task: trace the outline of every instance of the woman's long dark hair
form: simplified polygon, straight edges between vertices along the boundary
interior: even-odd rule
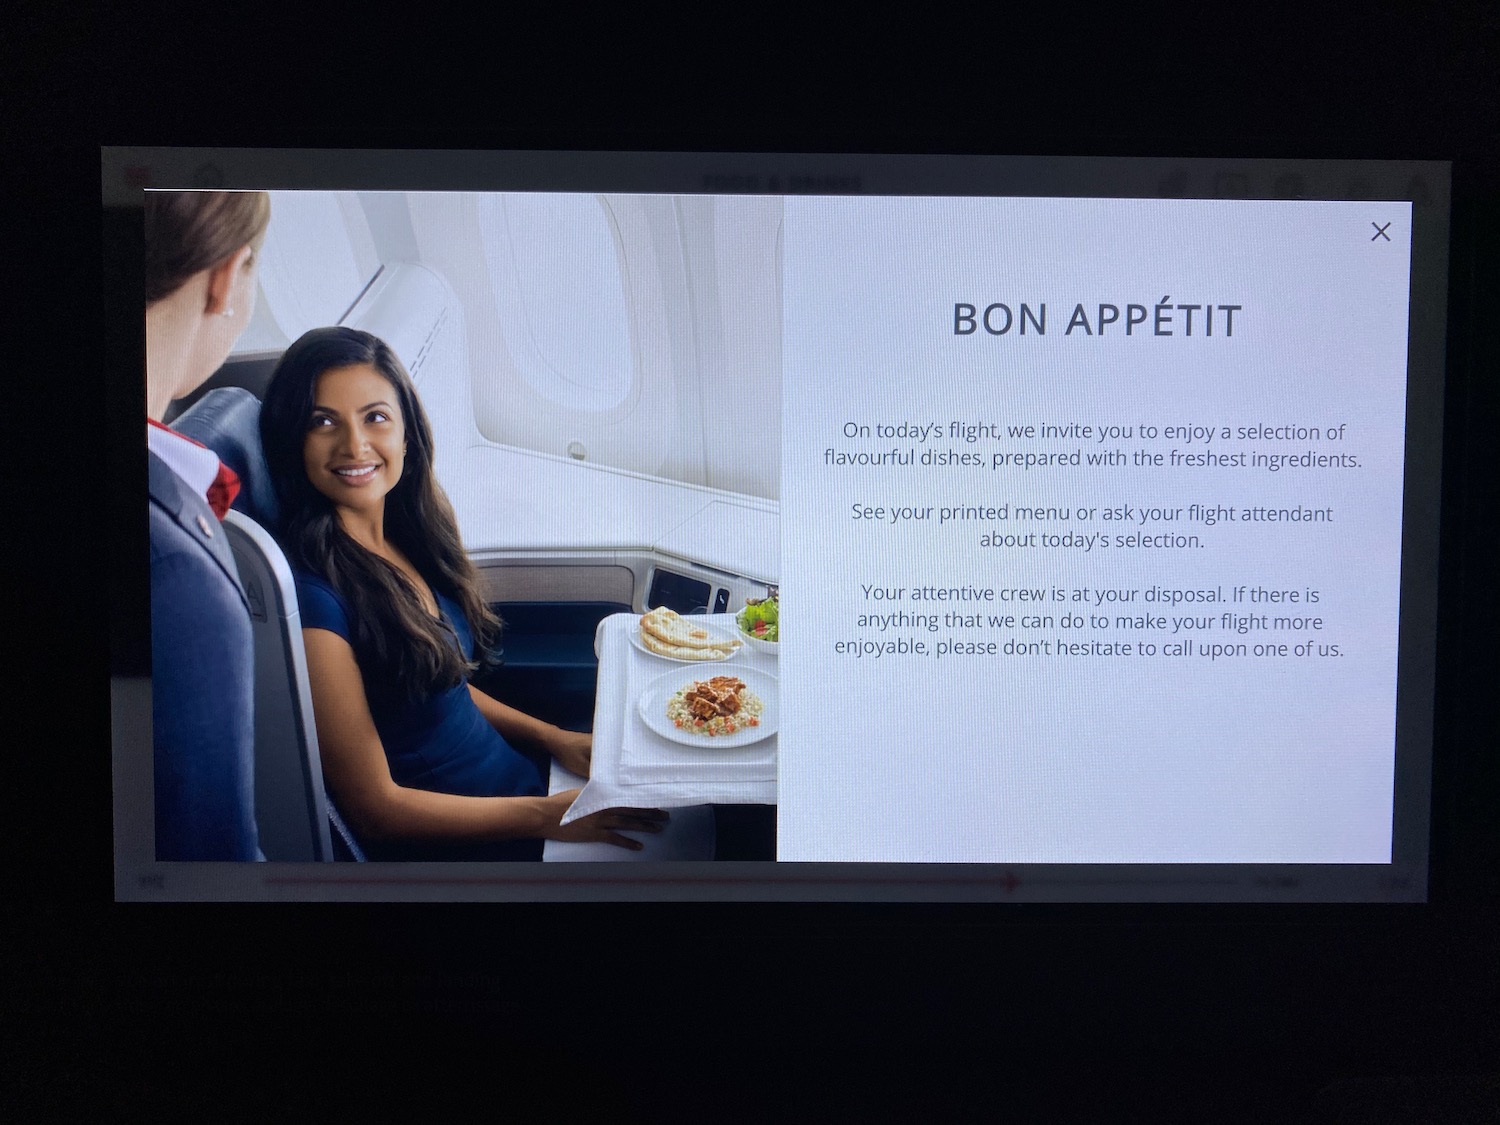
[[[392,689],[420,699],[463,682],[479,662],[487,661],[501,624],[480,595],[478,575],[462,547],[453,508],[432,473],[434,436],[407,371],[389,346],[369,333],[341,326],[310,330],[288,348],[272,374],[259,420],[263,447],[281,510],[280,540],[293,565],[329,581],[350,607],[351,642],[374,707]],[[343,530],[332,502],[313,486],[305,470],[304,447],[310,429],[318,378],[330,369],[369,364],[393,386],[408,442],[401,479],[385,497],[384,533],[432,587],[460,604],[474,638],[476,664],[466,664],[446,626],[428,616],[409,580],[397,568],[361,546]]]

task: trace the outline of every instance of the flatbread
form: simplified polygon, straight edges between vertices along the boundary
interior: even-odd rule
[[[713,634],[666,607],[657,607],[641,617],[640,626],[643,639],[649,636],[665,645],[691,649],[712,649],[722,651],[732,651],[740,646],[738,641],[729,642]]]
[[[737,642],[722,642],[716,647],[691,647],[668,644],[642,629],[640,636],[641,643],[649,650],[657,654],[679,660],[716,662],[725,659],[732,654],[738,646]]]

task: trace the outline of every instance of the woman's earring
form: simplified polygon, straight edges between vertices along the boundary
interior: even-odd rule
[[[221,315],[225,317],[230,317],[234,315],[234,308],[226,307],[223,311]]]

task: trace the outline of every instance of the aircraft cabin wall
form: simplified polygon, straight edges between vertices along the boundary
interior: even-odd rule
[[[268,363],[305,329],[342,322],[376,333],[393,346],[412,374],[437,434],[439,477],[454,502],[467,547],[476,555],[649,550],[761,582],[776,582],[779,558],[781,201],[777,198],[353,192],[272,192],[273,218],[262,257],[260,302],[232,360]]]

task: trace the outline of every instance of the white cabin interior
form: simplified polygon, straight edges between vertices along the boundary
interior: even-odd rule
[[[345,324],[380,335],[406,363],[435,429],[438,477],[456,507],[462,536],[497,601],[608,600],[643,608],[672,599],[679,610],[736,608],[778,581],[781,381],[781,200],[775,197],[493,193],[276,191],[261,263],[256,313],[225,368],[253,390],[288,343],[315,326]]]

